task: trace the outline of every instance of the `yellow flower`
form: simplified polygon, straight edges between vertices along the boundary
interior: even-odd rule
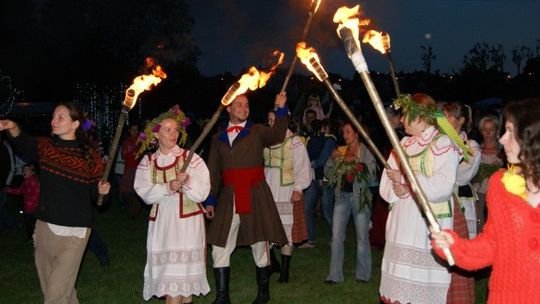
[[[527,200],[526,186],[526,182],[523,176],[517,173],[516,172],[516,167],[510,165],[508,169],[504,174],[501,180],[505,187],[507,191],[511,193],[519,196],[525,200]]]

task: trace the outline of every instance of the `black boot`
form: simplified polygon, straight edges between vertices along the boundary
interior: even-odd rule
[[[257,297],[253,303],[254,304],[263,304],[267,303],[270,299],[269,288],[269,280],[271,272],[271,266],[267,266],[265,267],[256,267],[256,276],[258,288],[258,292]]]
[[[270,258],[271,264],[270,274],[275,273],[280,273],[280,265],[276,257],[275,256],[273,248],[272,247],[269,251]]]
[[[282,253],[281,258],[282,256],[282,262],[281,267],[280,276],[278,280],[281,283],[288,283],[289,281],[289,271],[291,256],[289,255],[283,255]]]
[[[213,304],[230,304],[229,289],[230,267],[224,267],[220,268],[214,268],[216,291],[216,298]]]

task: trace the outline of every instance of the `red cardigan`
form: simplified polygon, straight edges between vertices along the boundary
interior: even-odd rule
[[[533,208],[521,198],[506,191],[501,179],[505,171],[500,169],[490,178],[487,196],[488,219],[481,234],[477,238],[470,240],[461,239],[453,231],[449,231],[456,241],[452,246],[451,250],[459,267],[468,270],[476,270],[489,266],[493,267],[489,284],[488,304],[531,303],[540,303],[540,207]],[[441,250],[435,250],[439,256],[444,257]]]

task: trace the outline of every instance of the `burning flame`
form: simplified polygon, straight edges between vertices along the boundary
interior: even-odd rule
[[[147,90],[149,90],[154,86],[158,85],[161,81],[167,77],[166,73],[162,70],[161,66],[157,65],[153,69],[151,74],[139,76],[134,79],[133,83],[126,92],[126,96],[123,104],[131,109],[135,104],[137,100],[139,94]],[[150,61],[153,65],[153,60],[147,58],[147,65]]]
[[[284,53],[277,50],[273,52],[273,56],[279,57],[277,63],[270,68],[268,72],[260,71],[257,68],[253,67],[250,68],[247,73],[243,74],[240,79],[231,86],[223,97],[221,101],[222,105],[227,106],[239,95],[244,94],[248,89],[252,91],[265,86],[267,82],[271,77],[274,73],[277,68],[283,61],[284,57]]]
[[[276,70],[279,65],[283,63],[285,55],[284,52],[283,52],[279,50],[274,50],[272,54],[273,57],[277,57],[278,59],[275,65],[270,68],[270,72],[272,72],[272,73]]]
[[[312,0],[311,6],[312,10],[312,13],[315,14],[319,8],[321,3],[321,0]]]
[[[307,47],[306,42],[298,42],[296,48],[296,52],[298,57],[301,61],[320,81],[324,81],[328,77],[320,64],[320,60],[318,55],[315,49],[311,47]],[[317,63],[317,67],[313,66]]]
[[[333,23],[339,23],[337,30],[337,35],[341,38],[340,30],[344,28],[348,28],[352,33],[359,48],[360,48],[359,35],[359,27],[368,25],[371,21],[368,19],[359,20],[360,14],[360,5],[356,5],[355,7],[351,8],[344,6],[339,8],[336,12],[333,18]]]
[[[374,30],[368,30],[364,35],[362,42],[365,43],[369,43],[373,48],[377,50],[383,54],[388,53],[390,50],[390,37],[388,33],[379,32]]]

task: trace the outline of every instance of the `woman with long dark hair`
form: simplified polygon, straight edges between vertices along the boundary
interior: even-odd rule
[[[96,199],[98,194],[108,194],[110,187],[109,183],[101,183],[100,178],[103,173],[103,163],[98,152],[82,128],[84,120],[81,109],[72,103],[60,103],[54,110],[51,122],[52,137],[42,138],[34,138],[23,132],[16,123],[10,120],[0,120],[0,131],[7,130],[13,144],[25,157],[28,161],[38,161],[40,169],[39,178],[41,183],[39,204],[36,213],[37,221],[34,234],[35,262],[45,303],[78,303],[75,287],[75,283],[84,251],[90,235],[93,223],[92,216],[92,202]]]
[[[537,287],[540,278],[540,207],[540,98],[534,98],[510,103],[504,109],[505,125],[505,132],[499,141],[503,145],[509,166],[508,170],[501,169],[490,177],[487,195],[487,204],[489,211],[489,216],[482,232],[473,241],[460,238],[454,231],[432,232],[433,245],[438,255],[444,258],[441,248],[450,248],[458,266],[469,271],[493,266],[489,286],[489,294],[488,303],[540,303],[540,291]]]

